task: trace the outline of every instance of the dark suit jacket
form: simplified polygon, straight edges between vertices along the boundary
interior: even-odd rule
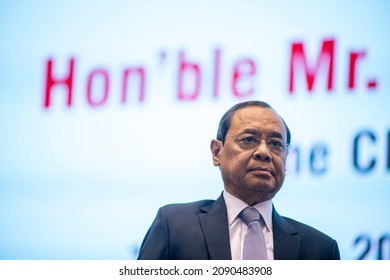
[[[143,260],[227,260],[231,259],[228,223],[226,205],[222,195],[216,200],[205,200],[189,203],[168,205],[160,208],[154,221],[147,233],[142,243],[138,259]],[[273,223],[274,259],[278,260],[317,259],[327,260],[340,259],[340,255],[337,242],[328,236],[313,228],[291,219],[280,216],[273,208],[272,219]]]

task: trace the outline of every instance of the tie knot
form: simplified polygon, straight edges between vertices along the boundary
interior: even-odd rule
[[[254,221],[256,221],[256,220],[260,222],[261,220],[261,215],[258,210],[252,207],[246,207],[240,214],[240,218],[248,225]]]

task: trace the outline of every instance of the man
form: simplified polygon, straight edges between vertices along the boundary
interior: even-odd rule
[[[291,136],[288,126],[268,103],[257,101],[248,101],[236,105],[226,112],[220,122],[216,139],[211,141],[211,150],[214,165],[219,167],[224,184],[224,191],[217,200],[205,200],[191,203],[167,205],[160,209],[141,246],[138,259],[212,259],[216,260],[231,259],[340,259],[339,249],[336,241],[315,229],[292,219],[280,216],[273,207],[272,199],[282,186],[285,178],[285,168]],[[256,217],[247,222],[248,212]]]

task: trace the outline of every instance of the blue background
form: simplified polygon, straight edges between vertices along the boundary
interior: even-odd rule
[[[285,184],[273,202],[280,214],[294,218],[321,230],[338,240],[342,259],[390,259],[390,165],[388,156],[390,144],[390,66],[389,1],[379,1],[89,1],[0,1],[0,259],[135,259],[139,246],[159,207],[165,204],[218,197],[223,188],[218,169],[213,166],[209,148],[210,140],[215,137],[219,120],[223,113],[235,103],[251,99],[259,99],[270,103],[284,118],[292,131],[292,145]],[[312,92],[308,91],[303,72],[296,71],[295,89],[292,94],[288,91],[291,50],[293,42],[303,42],[307,63],[315,67],[324,40],[334,39],[334,85],[332,91],[326,88],[326,62],[318,71]],[[197,64],[200,70],[200,89],[194,101],[178,99],[179,52],[184,53],[186,63]],[[66,106],[67,87],[59,84],[51,89],[52,102],[48,108],[43,107],[48,60],[53,59],[53,77],[59,79],[68,76],[71,58],[74,59],[72,106]],[[92,72],[101,68],[108,74],[109,88],[107,99],[101,106],[90,106],[87,97],[87,84]],[[232,93],[232,72],[237,61],[249,58],[256,64],[256,75],[241,79],[239,86],[241,92],[253,88],[253,94],[239,98]],[[139,102],[137,78],[130,81],[126,103],[120,102],[124,68],[140,66],[145,70],[145,101]],[[353,145],[355,137],[364,130],[376,136],[374,141],[366,136],[359,138],[358,162],[364,167],[374,158],[376,165],[366,173],[356,170],[353,163]],[[348,90],[349,54],[363,50],[366,55],[357,62],[355,89]],[[219,96],[213,98],[215,50],[220,50]],[[104,92],[104,79],[97,74],[93,79],[92,98],[100,101]],[[195,73],[185,70],[183,90],[188,94],[194,90]],[[376,89],[369,89],[366,83],[373,79],[378,83]],[[309,156],[314,148],[317,155],[312,163]],[[326,149],[328,155],[323,159],[321,149]],[[324,167],[324,173],[314,172]]]

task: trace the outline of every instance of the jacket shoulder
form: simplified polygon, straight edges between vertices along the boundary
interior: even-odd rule
[[[296,229],[296,231],[300,233],[301,234],[306,235],[312,238],[313,239],[319,239],[330,242],[334,240],[329,236],[321,231],[311,226],[288,217],[281,217],[286,220],[292,227]]]
[[[331,237],[319,230],[313,227],[301,222],[295,220],[288,217],[281,217],[281,220],[289,227],[284,227],[285,229],[288,228],[289,233],[299,239],[301,244],[300,249],[299,259],[340,259],[340,254],[337,242]]]
[[[202,211],[201,209],[210,205],[214,203],[216,201],[214,200],[209,199],[207,200],[201,200],[192,202],[184,203],[175,203],[166,205],[161,207],[160,210],[161,211],[168,216],[173,215],[180,217],[181,216],[187,216],[201,213]]]
[[[214,204],[215,200],[201,200],[196,202],[169,204],[161,207],[158,212],[142,243],[138,259],[149,259],[153,260],[164,259],[207,259],[209,258],[204,237],[199,218],[200,214],[206,209]]]

